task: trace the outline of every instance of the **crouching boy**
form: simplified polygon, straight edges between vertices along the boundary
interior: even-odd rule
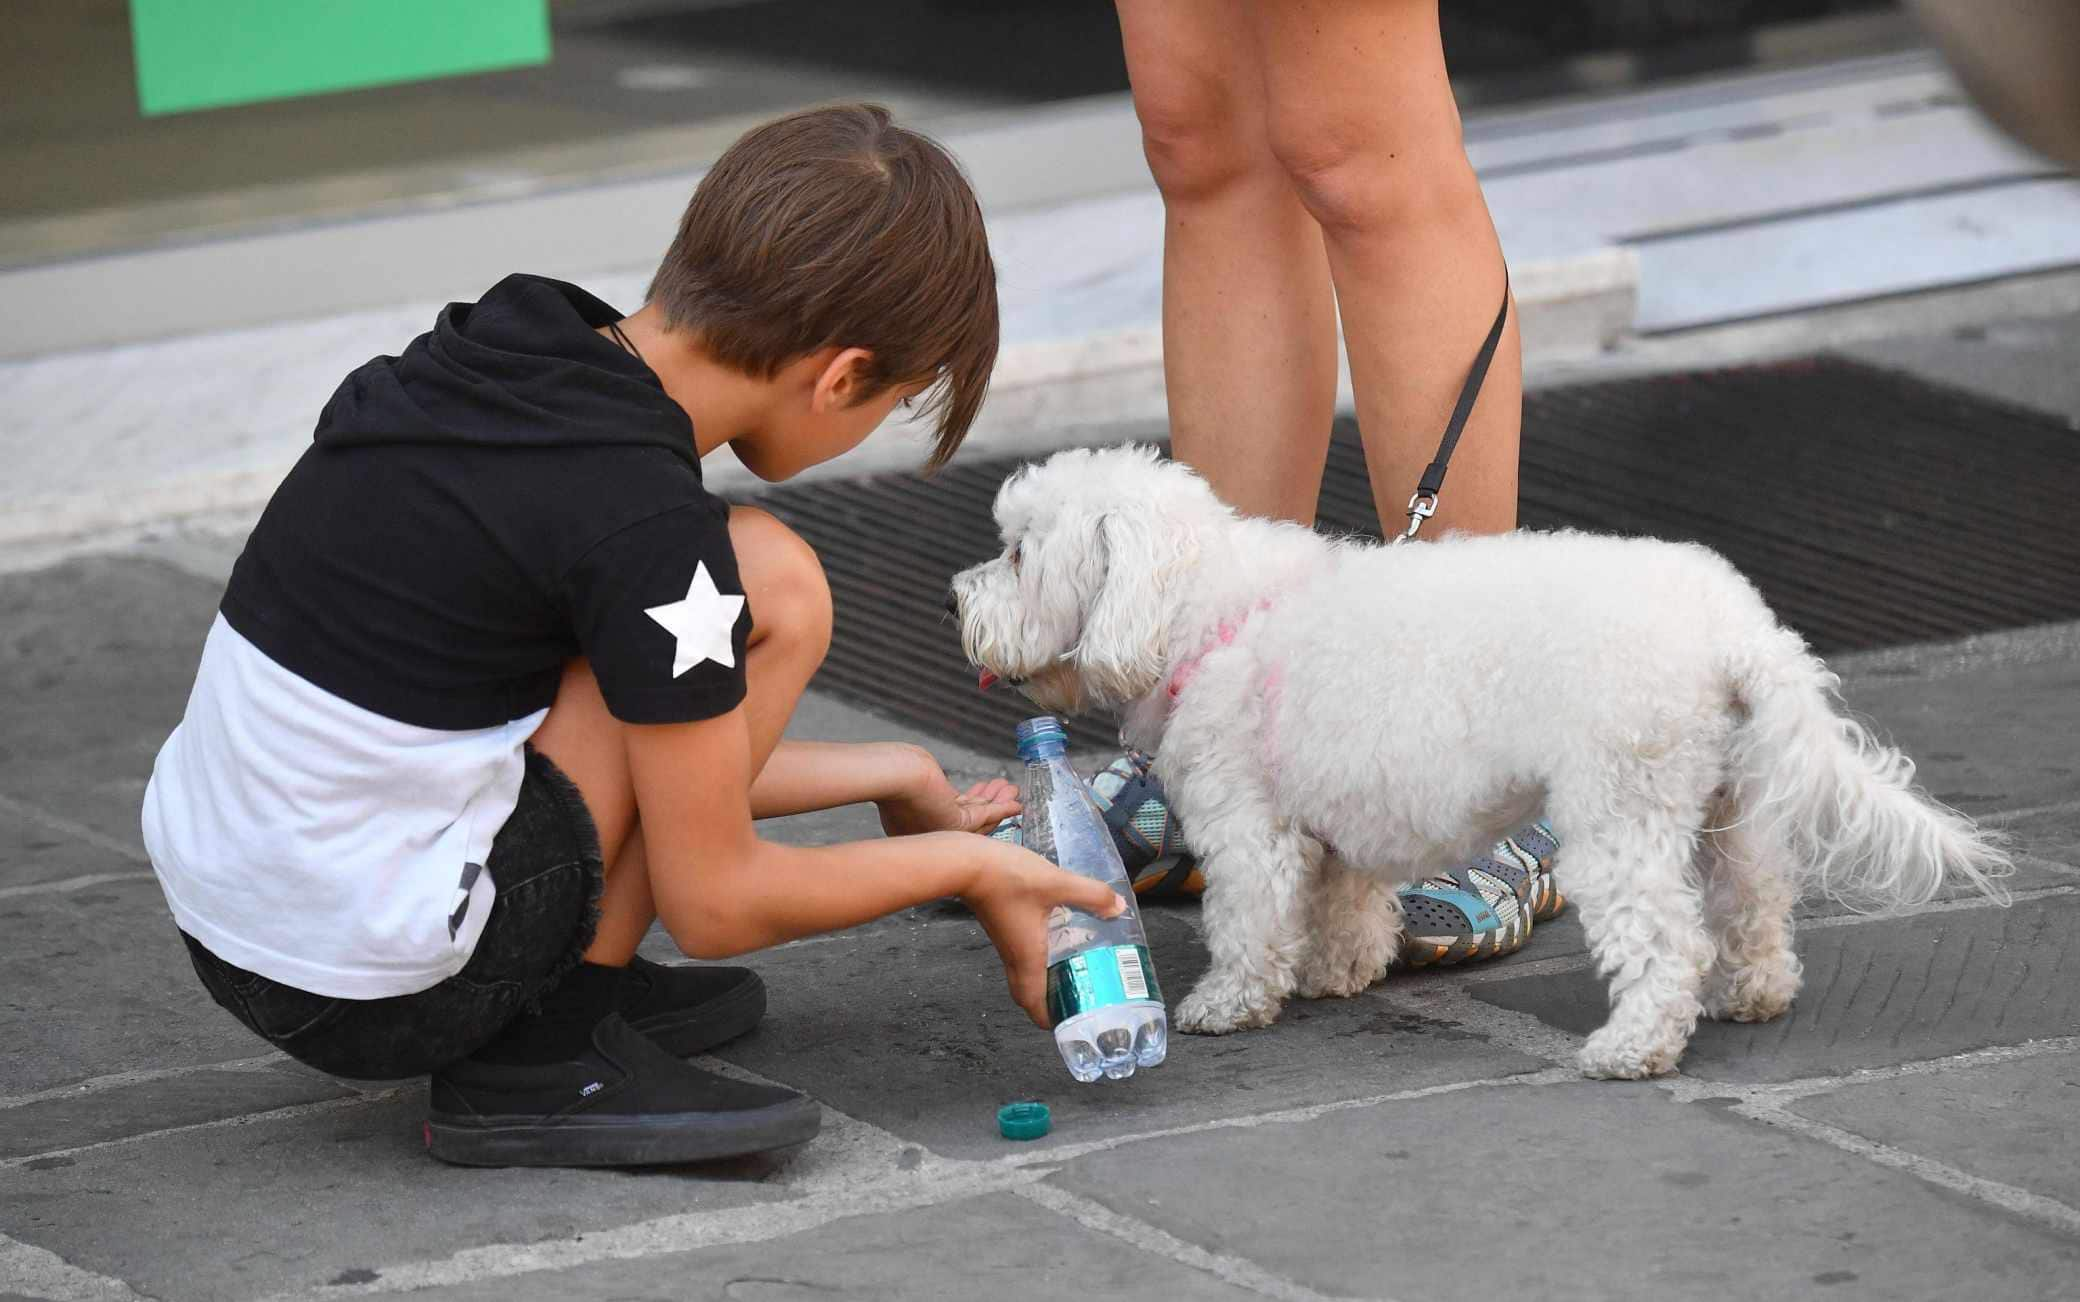
[[[780,733],[828,647],[830,596],[812,549],[767,513],[723,503],[703,489],[700,458],[726,443],[760,477],[778,481],[857,446],[900,404],[924,403],[938,418],[934,464],[953,454],[977,412],[998,347],[994,273],[977,204],[951,158],[872,107],[807,111],[754,130],[731,148],[700,183],[640,310],[627,317],[574,285],[520,274],[441,312],[429,332],[346,376],[239,557],[206,642],[186,714],[159,754],[143,807],[145,843],[203,985],[231,1014],[287,1053],[326,1072],[365,1079],[432,1074],[428,1141],[436,1157],[480,1164],[634,1164],[709,1159],[802,1143],[817,1129],[817,1106],[791,1091],[722,1078],[682,1061],[751,1028],[765,1009],[761,980],[740,967],[654,965],[634,953],[655,920],[689,956],[718,960],[952,895],[971,906],[997,947],[1018,1004],[1043,1019],[1044,917],[1058,903],[1110,914],[1120,906],[1108,890],[979,834],[1016,808],[1002,780],[959,792],[916,747],[783,742]],[[878,804],[888,840],[809,849],[762,841],[753,820],[867,800]]]

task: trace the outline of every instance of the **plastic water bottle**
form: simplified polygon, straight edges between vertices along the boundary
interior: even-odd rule
[[[1167,1017],[1129,879],[1096,800],[1066,761],[1066,731],[1055,717],[1044,716],[1021,723],[1016,732],[1019,753],[1026,766],[1022,788],[1024,845],[1062,867],[1113,887],[1127,903],[1119,917],[1104,919],[1062,906],[1050,917],[1047,998],[1058,1048],[1071,1074],[1080,1082],[1129,1077],[1139,1068],[1160,1065],[1167,1054]]]

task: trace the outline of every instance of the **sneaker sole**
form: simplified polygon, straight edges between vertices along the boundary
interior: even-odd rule
[[[431,1156],[450,1164],[483,1167],[543,1166],[564,1167],[619,1167],[685,1164],[746,1156],[801,1145],[814,1137],[820,1129],[821,1109],[813,1100],[801,1098],[751,1111],[624,1116],[602,1115],[551,1122],[534,1119],[488,1120],[428,1119],[423,1135]]]
[[[746,1034],[759,1024],[767,1007],[767,993],[763,981],[753,980],[726,995],[678,1015],[660,1015],[629,1025],[667,1052],[682,1058],[692,1057]]]

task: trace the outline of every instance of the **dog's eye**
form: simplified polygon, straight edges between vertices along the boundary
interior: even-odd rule
[[[1018,569],[1021,563],[1022,551],[1022,544],[1016,544],[1011,550],[1009,554],[1009,561],[1014,569]]]

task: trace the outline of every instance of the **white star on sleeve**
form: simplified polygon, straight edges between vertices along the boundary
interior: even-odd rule
[[[671,675],[675,678],[710,659],[726,667],[734,667],[733,631],[746,599],[741,595],[721,595],[703,562],[698,564],[684,599],[645,609],[647,615],[675,636],[676,646]]]

